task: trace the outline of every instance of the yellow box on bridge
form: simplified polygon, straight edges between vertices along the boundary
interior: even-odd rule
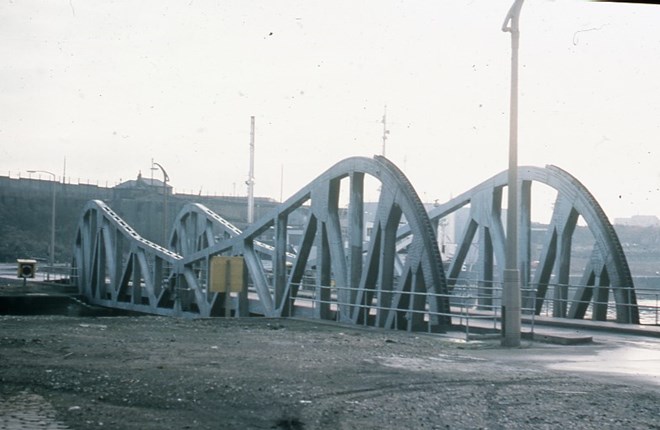
[[[225,293],[240,292],[243,290],[245,270],[244,265],[244,258],[240,256],[213,256],[210,261],[210,276],[209,283],[211,292]]]

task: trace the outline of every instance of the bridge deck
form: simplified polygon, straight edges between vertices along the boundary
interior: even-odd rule
[[[600,331],[660,338],[660,326],[622,324],[611,322],[565,319],[540,316],[524,316],[522,320],[522,337],[538,341],[565,345],[587,343],[592,340],[592,336],[583,331]],[[67,304],[77,304],[80,296],[76,287],[64,284],[31,281],[23,285],[23,280],[0,276],[0,314],[25,313],[33,314],[40,313],[67,313]],[[471,340],[499,337],[500,321],[489,313],[474,311],[461,315],[459,309],[453,309],[452,326],[449,336]],[[323,321],[329,324],[339,324],[331,321]],[[11,308],[21,306],[22,311]],[[32,311],[28,309],[31,305],[36,308]],[[313,320],[318,324],[320,320]],[[307,319],[303,317],[295,319]]]

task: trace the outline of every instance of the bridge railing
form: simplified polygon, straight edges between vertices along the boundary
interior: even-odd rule
[[[45,262],[43,263],[39,263],[37,267],[37,272],[36,274],[40,281],[41,280],[52,282],[56,282],[69,281],[71,274],[71,266],[69,263],[61,264],[55,264],[51,265]]]
[[[584,287],[567,284],[552,283],[548,285],[547,293],[539,314],[548,317],[566,317],[567,309],[577,304],[583,304],[588,307],[585,316],[585,320],[594,318],[594,307],[602,306],[607,309],[606,321],[616,321],[617,306],[627,312],[633,312],[636,308],[639,313],[639,325],[660,325],[660,286],[656,288],[624,287],[618,287],[621,291],[635,293],[637,300],[637,304],[616,303],[615,298],[608,294],[607,300],[594,298],[590,300],[581,301],[573,299],[575,290]]]
[[[462,279],[449,279],[450,283],[454,284],[450,298],[453,310],[459,310],[459,317],[458,324],[465,327],[466,339],[472,338],[474,334],[492,333],[501,331],[501,316],[503,283],[496,281],[482,281],[475,279],[468,282]],[[529,300],[521,300],[521,312],[524,318],[522,331],[534,335],[535,317],[534,306],[536,291],[531,288],[521,288],[521,295]]]
[[[635,293],[638,301],[632,304],[617,303],[611,292],[611,287],[602,287],[609,290],[606,300],[594,298],[588,300],[580,301],[575,299],[576,291],[584,286],[554,283],[549,283],[547,289],[544,300],[538,300],[542,305],[536,315],[548,317],[568,318],[570,307],[580,304],[588,307],[583,319],[588,320],[594,319],[594,307],[601,307],[607,311],[605,321],[616,322],[617,318],[617,306],[620,312],[639,312],[640,318],[640,325],[660,325],[660,284],[657,288],[623,287],[616,288],[623,293]],[[454,284],[451,297],[454,304],[459,297],[469,298],[478,304],[468,309],[476,311],[487,311],[495,315],[500,311],[502,284],[496,281],[486,281],[475,279],[460,279],[449,279],[450,284]],[[535,313],[536,293],[539,285],[532,284],[527,288],[522,288],[522,311],[523,317],[533,317]]]
[[[331,321],[342,322],[342,310],[352,315],[361,315],[353,321],[356,325],[376,327],[383,326],[388,314],[393,315],[393,327],[405,327],[415,314],[427,322],[432,318],[447,317],[452,321],[453,333],[457,327],[463,331],[465,340],[481,339],[484,335],[499,336],[501,325],[501,309],[502,283],[492,281],[487,289],[474,283],[457,286],[448,294],[441,294],[424,291],[383,291],[376,288],[365,291],[374,294],[368,302],[356,303],[355,301],[343,302],[340,297],[348,297],[364,290],[348,287],[338,287],[334,284],[317,286],[314,275],[307,275],[295,286],[298,292],[296,297],[290,299],[294,315],[306,317],[317,316],[323,306],[328,309]],[[386,306],[381,303],[389,303],[378,298],[378,295],[404,296],[401,300],[392,300],[392,303],[413,303],[416,297],[429,303],[428,296],[449,300],[450,312],[433,311],[427,306],[422,309],[407,307]],[[527,316],[524,331],[533,334],[534,330],[535,318],[533,307],[523,307],[522,312]],[[256,291],[251,282],[248,282],[248,293],[256,296]],[[523,294],[533,298],[535,293],[531,289],[523,289]],[[326,295],[320,292],[325,289]]]
[[[393,311],[396,327],[399,323],[398,318],[410,319],[413,314],[422,314],[425,321],[432,316],[445,316],[451,318],[453,327],[463,327],[466,341],[484,334],[498,334],[501,328],[501,309],[502,283],[497,281],[461,283],[457,282],[450,294],[435,294],[427,292],[386,292],[385,294],[397,294],[409,297],[402,303],[411,303],[416,296],[431,295],[448,299],[451,305],[448,313],[431,312],[428,308],[417,310],[379,306],[375,297],[368,303],[343,303],[338,298],[350,296],[339,294],[340,289],[352,293],[358,290],[353,288],[338,288],[334,285],[325,285],[321,287],[333,292],[324,299],[320,299],[312,278],[307,283],[304,277],[299,286],[299,293],[295,300],[295,306],[306,306],[312,310],[322,304],[329,306],[336,321],[341,321],[340,310],[346,306],[351,309],[360,308],[364,309],[361,319],[355,324],[367,326],[378,326],[378,313]],[[571,306],[577,305],[572,292],[580,286],[549,284],[543,306],[537,315],[536,310],[536,285],[521,289],[522,299],[523,331],[533,335],[537,316],[557,317],[555,310],[565,312]],[[660,289],[635,288],[638,298],[638,303],[629,307],[636,306],[639,311],[641,325],[660,325]],[[602,304],[607,310],[607,321],[615,322],[617,315],[615,300],[611,296],[606,302],[590,300],[583,303],[590,306],[584,319],[592,319],[592,306]],[[374,288],[373,294],[384,294]],[[567,287],[569,293],[565,294]]]
[[[538,316],[566,318],[570,307],[579,304],[588,306],[584,319],[590,321],[593,317],[593,306],[600,306],[607,309],[605,321],[616,322],[617,314],[617,306],[625,311],[632,312],[637,309],[640,316],[640,325],[660,325],[660,288],[620,287],[621,292],[634,291],[637,297],[637,304],[617,304],[611,293],[606,300],[593,299],[582,301],[574,300],[576,290],[585,287],[573,285],[553,283],[548,285],[545,299]],[[471,308],[477,310],[486,310],[495,315],[500,310],[502,284],[494,281],[484,281],[474,280],[468,284],[460,284],[457,279],[452,298],[456,299],[456,295],[467,297],[479,303]],[[521,288],[522,298],[522,316],[534,317],[537,285],[530,285],[530,288]]]

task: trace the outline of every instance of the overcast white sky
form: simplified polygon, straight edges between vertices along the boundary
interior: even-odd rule
[[[256,195],[285,199],[329,167],[345,157],[381,153],[383,109],[387,105],[389,137],[386,155],[402,168],[424,200],[443,202],[507,168],[510,61],[510,35],[500,30],[512,0],[375,1],[155,1],[3,0],[0,6],[0,175],[26,176],[29,169],[49,170],[61,177],[66,156],[66,177],[111,186],[142,174],[149,177],[152,158],[165,167],[177,192],[245,194],[249,162],[250,115],[256,116]],[[526,0],[521,14],[519,163],[535,165],[556,164],[573,174],[590,189],[611,218],[660,212],[660,7],[560,0]]]

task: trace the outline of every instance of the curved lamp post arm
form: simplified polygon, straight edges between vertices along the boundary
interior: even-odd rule
[[[163,175],[163,205],[162,228],[162,235],[161,244],[163,247],[167,247],[167,222],[167,183],[170,179],[166,171],[162,165],[156,162],[152,162],[152,170],[156,169],[154,165],[158,167],[162,171]]]
[[[156,162],[152,162],[152,164],[156,166],[162,171],[164,179],[164,182],[167,183],[170,179],[166,171],[162,165]],[[154,169],[152,166],[152,170]]]
[[[515,33],[519,32],[519,17],[520,13],[524,0],[515,0],[508,13],[505,18],[504,22],[502,26],[502,31],[507,32]]]

